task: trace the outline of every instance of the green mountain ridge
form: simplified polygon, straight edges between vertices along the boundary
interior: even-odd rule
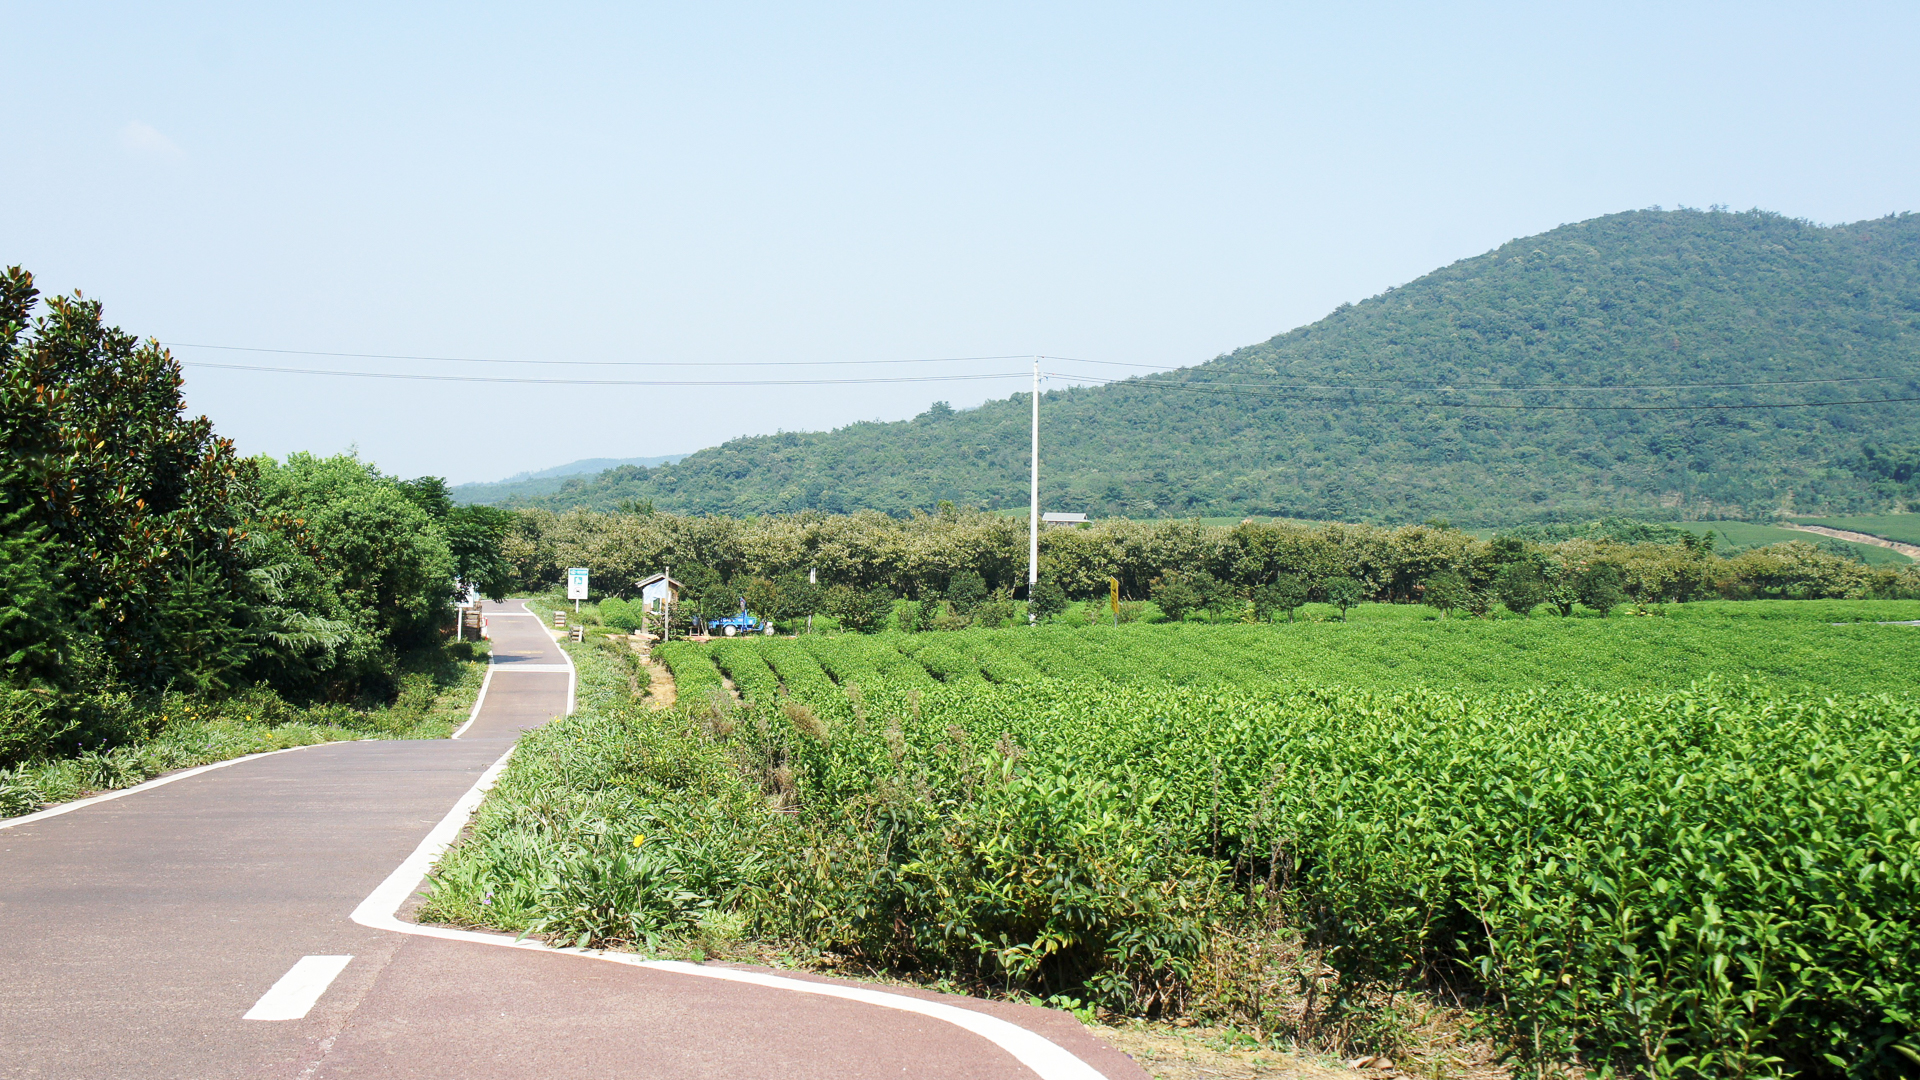
[[[1444,515],[1457,524],[1487,526],[1632,514],[1661,520],[1899,511],[1920,498],[1911,463],[1920,440],[1920,399],[1920,385],[1920,216],[1909,214],[1829,227],[1772,214],[1649,210],[1614,214],[1513,241],[1270,339],[1187,369],[1099,386],[1044,392],[1042,403],[1043,508],[1140,517],[1262,515],[1391,523]],[[623,467],[514,504],[609,509],[636,499],[675,511],[740,515],[807,510],[908,512],[945,500],[992,509],[1026,503],[1027,394],[960,411],[939,403],[913,420],[740,438],[660,468]]]
[[[568,481],[578,477],[595,476],[621,466],[656,467],[677,462],[687,454],[622,459],[590,458],[541,470],[524,472],[500,481],[463,483],[449,487],[449,495],[456,505],[483,504],[496,504],[512,500],[538,497],[568,490]]]

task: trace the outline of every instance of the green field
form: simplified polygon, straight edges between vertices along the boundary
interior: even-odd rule
[[[1415,1017],[1440,1000],[1462,1002],[1473,1026],[1516,1061],[1667,1075],[1897,1075],[1889,1043],[1912,1034],[1920,966],[1920,787],[1914,783],[1920,628],[1874,624],[1920,617],[1920,601],[1675,604],[1663,618],[1429,621],[1378,608],[1347,624],[1169,625],[741,639],[663,646],[682,704],[662,711],[631,699],[603,650],[571,645],[582,672],[582,713],[529,735],[463,843],[440,866],[425,917],[670,955],[751,959],[769,955],[1133,1015],[1185,1014],[1240,1026],[1260,1040],[1342,1053],[1389,1052],[1419,1075],[1444,1075],[1462,1062],[1425,1048]]]
[[[1724,555],[1746,549],[1794,541],[1842,546],[1868,565],[1904,565],[1912,561],[1902,553],[1874,545],[1828,538],[1798,530],[1739,521],[1674,522],[1677,527],[1714,536],[1717,550]],[[1810,521],[1809,524],[1827,524],[1831,527],[1850,527]]]
[[[1724,556],[1748,549],[1795,541],[1806,543],[1837,545],[1870,566],[1901,566],[1913,561],[1902,553],[1874,545],[1834,539],[1783,527],[1736,520],[1669,522],[1673,527],[1714,537],[1716,552]],[[1820,524],[1878,535],[1884,534],[1855,525],[1835,524],[1839,519],[1806,519],[1807,524]],[[1481,529],[1472,531],[1477,538],[1485,540],[1499,534],[1499,530]],[[1897,521],[1899,518],[1861,518],[1848,521]]]
[[[1893,541],[1911,544],[1920,544],[1920,514],[1905,514],[1847,517],[1797,519],[1800,523],[1864,533]]]

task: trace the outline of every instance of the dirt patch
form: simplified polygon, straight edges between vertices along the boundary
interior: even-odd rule
[[[1183,1029],[1164,1024],[1144,1023],[1088,1026],[1091,1031],[1138,1062],[1156,1080],[1349,1080],[1394,1077],[1403,1074],[1389,1069],[1350,1069],[1339,1063],[1277,1051],[1233,1046],[1229,1033],[1203,1028]]]
[[[652,657],[648,638],[637,635],[627,637],[628,646],[641,655],[644,666],[650,677],[648,696],[653,707],[659,709],[671,708],[677,701],[677,690],[671,672],[665,664]]]

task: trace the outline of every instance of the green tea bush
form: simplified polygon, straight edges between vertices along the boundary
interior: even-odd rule
[[[642,628],[645,620],[645,610],[642,604],[629,602],[617,597],[609,597],[601,601],[597,607],[606,626],[629,632]]]
[[[964,980],[980,989],[1069,995],[1116,1010],[1151,1015],[1190,1010],[1275,1031],[1308,1030],[1299,1015],[1246,994],[1195,998],[1198,967],[1233,949],[1236,978],[1273,981],[1253,943],[1279,936],[1311,950],[1328,975],[1306,1013],[1365,1021],[1402,990],[1439,990],[1470,1003],[1516,1062],[1660,1076],[1901,1076],[1920,1015],[1920,775],[1920,710],[1910,698],[1707,680],[1672,690],[1460,686],[1470,631],[1568,642],[1574,656],[1639,629],[1671,648],[1671,621],[1430,622],[1392,629],[1392,656],[1422,642],[1456,687],[1346,689],[1314,674],[1285,642],[1322,631],[1352,649],[1359,624],[1135,627],[683,644],[673,670],[718,683],[718,654],[748,701],[719,722],[679,713],[622,708],[541,731],[446,874],[443,916],[584,939],[677,948],[733,933],[851,958],[874,968]],[[1393,1049],[1372,1021],[1340,1024],[1342,1050]],[[1808,626],[1827,633],[1913,648],[1905,629]],[[1727,627],[1703,619],[1700,640],[1728,640]],[[487,891],[512,914],[474,907]],[[1744,657],[1736,634],[1722,657]]]

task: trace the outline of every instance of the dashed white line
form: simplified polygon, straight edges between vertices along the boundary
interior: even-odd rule
[[[270,1022],[303,1019],[353,957],[349,955],[310,955],[302,958],[268,990],[241,1019]]]

